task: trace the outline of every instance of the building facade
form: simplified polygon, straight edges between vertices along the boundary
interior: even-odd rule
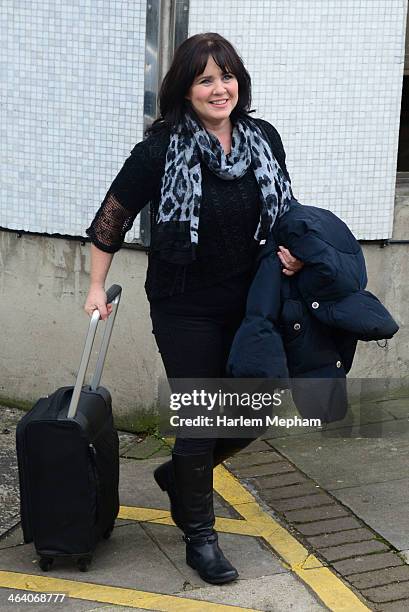
[[[86,296],[89,274],[89,245],[84,232],[117,171],[156,113],[157,90],[176,46],[187,36],[204,31],[217,31],[235,44],[252,77],[255,115],[273,122],[282,136],[294,192],[300,202],[328,208],[341,217],[364,244],[370,281],[369,286],[391,309],[402,329],[384,349],[373,343],[360,345],[353,375],[396,378],[404,384],[408,376],[409,356],[407,267],[409,220],[405,178],[405,40],[407,13],[407,0],[307,0],[262,1],[226,0],[137,0],[131,3],[120,0],[35,0],[28,4],[4,0],[1,14],[6,87],[2,87],[2,166],[0,212],[0,278],[2,328],[9,330],[3,343],[0,394],[4,398],[32,400],[73,379],[87,322],[82,306]],[[125,286],[105,376],[125,420],[154,407],[163,370],[153,339],[143,287],[149,229],[144,213],[126,237],[127,247],[115,256],[109,279]]]

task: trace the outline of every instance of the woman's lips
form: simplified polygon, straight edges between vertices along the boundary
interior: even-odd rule
[[[211,101],[209,102],[213,107],[218,108],[222,108],[226,107],[227,104],[229,100],[228,99],[224,99],[226,100],[222,103],[219,103],[222,101]]]

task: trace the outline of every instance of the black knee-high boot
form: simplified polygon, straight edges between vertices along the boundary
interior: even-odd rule
[[[173,453],[172,458],[176,487],[178,494],[178,507],[183,527],[186,550],[186,563],[197,571],[202,579],[212,584],[220,584],[230,582],[238,577],[238,572],[225,557],[218,544],[218,537],[214,528],[215,518],[213,506],[213,458],[211,453],[187,456]]]
[[[176,526],[183,530],[178,501],[175,479],[173,462],[170,460],[155,468],[154,475],[155,480],[161,489],[167,492],[170,500],[171,516]],[[213,466],[217,466],[226,459],[232,456],[250,444],[255,439],[234,439],[222,438],[224,439],[217,439],[213,454]]]

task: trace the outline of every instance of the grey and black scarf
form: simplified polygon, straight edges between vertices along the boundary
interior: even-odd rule
[[[259,224],[254,237],[258,241],[266,238],[276,219],[287,211],[293,196],[291,186],[273,155],[270,146],[259,127],[251,120],[239,120],[233,127],[231,152],[226,155],[217,137],[200,126],[191,115],[186,115],[184,123],[172,133],[166,156],[165,172],[162,179],[161,196],[156,222],[155,241],[153,249],[159,251],[162,258],[175,263],[187,264],[193,261],[199,240],[199,221],[202,192],[201,184],[202,180],[201,162],[205,163],[211,171],[224,180],[233,180],[243,176],[251,164],[260,191],[262,204]]]

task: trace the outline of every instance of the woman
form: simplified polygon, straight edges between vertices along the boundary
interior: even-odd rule
[[[153,332],[169,378],[223,378],[231,343],[243,317],[253,265],[260,240],[265,239],[277,218],[288,209],[292,196],[281,139],[275,128],[265,121],[250,118],[251,84],[249,75],[232,45],[217,33],[194,35],[179,46],[160,90],[160,116],[148,132],[148,137],[136,146],[113,182],[87,233],[91,239],[91,285],[84,309],[89,315],[98,307],[104,320],[112,309],[106,305],[104,283],[114,252],[118,250],[136,215],[150,201],[152,211],[152,239],[145,287],[150,304]],[[213,507],[213,467],[252,440],[176,438],[171,460],[155,470],[155,481],[169,494],[173,520],[184,532],[187,563],[196,569],[203,579],[215,584],[228,582],[238,577],[237,571],[224,556],[218,545]],[[303,265],[281,246],[279,254],[285,275],[293,274]]]

